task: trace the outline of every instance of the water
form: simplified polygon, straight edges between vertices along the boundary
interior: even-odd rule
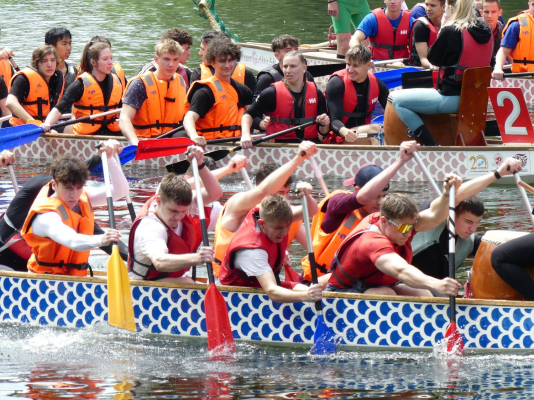
[[[58,399],[63,398],[144,398],[229,399],[276,398],[459,399],[534,399],[533,356],[528,354],[467,356],[461,359],[449,359],[440,352],[340,352],[323,362],[310,356],[305,348],[279,347],[265,345],[237,343],[237,357],[224,361],[208,361],[205,340],[124,333],[105,326],[76,330],[2,323],[0,327],[0,398]],[[67,26],[73,34],[72,60],[77,61],[87,40],[95,34],[105,35],[112,41],[114,55],[123,65],[129,78],[153,56],[153,46],[165,29],[176,26],[187,29],[194,37],[194,49],[198,48],[200,35],[210,27],[192,11],[193,5],[189,0],[150,2],[136,0],[66,1],[25,0],[21,1],[5,1],[3,5],[1,45],[14,48],[19,66],[28,64],[32,49],[42,43],[45,31],[53,26]],[[268,42],[279,33],[295,34],[305,43],[325,41],[330,20],[326,15],[325,0],[296,1],[292,0],[217,0],[216,10],[231,30],[244,40]],[[516,189],[510,186],[488,188],[483,194],[487,210],[479,231],[487,229],[530,229]],[[128,166],[125,170],[133,190],[133,198],[137,209],[152,194],[163,171]],[[430,186],[424,183],[392,184],[392,190],[411,194],[419,202],[431,197]],[[21,181],[37,173],[46,171],[46,165],[38,160],[17,162],[16,172]],[[4,209],[13,195],[7,174],[0,170],[0,209]],[[116,210],[118,226],[126,237],[130,222],[123,201]],[[244,189],[243,183],[230,176],[222,181],[225,195]],[[506,0],[502,2],[506,18],[524,8],[518,1]],[[343,177],[326,177],[330,189],[342,187]],[[96,209],[98,223],[105,228],[108,224],[105,209]],[[293,260],[299,260],[305,252],[301,246],[292,245]],[[190,57],[189,65],[199,64],[199,56]],[[371,8],[381,5],[381,0],[372,0]],[[459,275],[459,281],[465,281],[465,272]],[[320,188],[313,181],[318,198]]]

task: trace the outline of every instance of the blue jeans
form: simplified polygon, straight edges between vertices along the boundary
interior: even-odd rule
[[[440,94],[434,89],[408,89],[398,92],[392,100],[392,104],[398,116],[410,130],[414,131],[424,124],[422,120],[417,113],[424,114],[434,114],[439,113],[448,114],[458,112],[460,96],[444,96]]]

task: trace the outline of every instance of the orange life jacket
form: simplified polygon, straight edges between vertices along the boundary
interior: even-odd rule
[[[200,84],[208,86],[212,91],[216,102],[213,106],[203,118],[199,118],[196,122],[196,127],[198,134],[202,136],[207,140],[219,138],[235,137],[241,135],[241,119],[246,108],[238,106],[239,98],[237,91],[228,83],[221,80],[214,75],[208,79],[194,82],[188,93],[186,105],[186,113],[190,106],[189,97]]]
[[[315,258],[318,268],[317,275],[322,276],[326,274],[336,252],[339,248],[341,244],[353,229],[360,223],[363,218],[358,210],[355,210],[346,216],[337,230],[331,233],[326,233],[322,230],[321,225],[326,215],[327,203],[335,194],[343,193],[350,196],[353,192],[341,190],[336,190],[331,193],[320,202],[318,206],[318,212],[313,218],[311,228],[311,233],[313,240],[313,249]],[[309,281],[312,281],[311,268],[307,254],[301,261],[303,272],[303,278]]]
[[[124,94],[126,89],[127,83],[125,73],[120,63],[116,62],[115,62],[112,67],[112,68],[111,72],[116,75],[117,75],[121,83],[123,92]]]
[[[79,234],[94,235],[94,213],[87,195],[84,190],[78,203],[81,211],[81,215],[73,211],[62,201],[57,197],[49,195],[51,184],[49,183],[43,187],[34,201],[22,228],[22,236],[32,249],[32,255],[28,262],[28,269],[36,273],[46,273],[79,276],[86,276],[90,251],[75,251],[54,241],[50,238],[35,235],[32,230],[32,223],[35,215],[49,212],[56,212],[61,218],[63,223],[73,229]]]
[[[259,218],[259,208],[255,206],[247,215],[229,245],[222,264],[219,278],[222,284],[232,286],[261,287],[256,277],[250,277],[244,272],[234,267],[234,261],[237,250],[245,249],[262,249],[267,252],[269,265],[272,269],[277,281],[278,285],[291,289],[296,284],[288,282],[281,282],[279,277],[287,246],[287,238],[284,238],[281,243],[274,243],[264,234],[257,228],[257,221]]]
[[[291,224],[290,229],[287,236],[288,238],[287,243],[287,247],[289,247],[292,242],[295,238],[295,237],[299,230],[303,222],[304,221],[296,221]]]
[[[316,120],[318,113],[317,109],[318,103],[318,90],[314,82],[306,82],[304,97],[304,118],[294,118],[296,105],[294,103],[294,99],[283,81],[272,83],[276,93],[276,108],[273,112],[269,113],[270,119],[265,131],[268,135],[308,122]],[[318,137],[317,126],[313,125],[304,128],[304,139],[315,139]],[[280,139],[294,139],[298,137],[295,132],[292,132],[277,138]]]
[[[140,79],[144,84],[147,96],[141,107],[136,113],[132,121],[137,137],[144,137],[148,138],[157,136],[173,129],[182,123],[185,112],[186,85],[182,77],[176,73],[169,82],[158,80],[153,72],[148,72],[143,75],[135,77],[128,83],[128,87],[136,79]]]
[[[378,26],[377,35],[373,37],[369,37],[373,60],[384,60],[402,58],[407,58],[409,55],[408,47],[409,43],[410,23],[410,11],[402,11],[401,19],[396,29],[394,29],[390,21],[382,8],[378,8],[371,11],[376,17]]]
[[[510,23],[511,23],[517,20],[520,26],[519,35],[519,40],[515,48],[509,53],[513,60],[512,67],[512,73],[525,72],[534,72],[534,19],[530,13],[531,12],[526,12],[510,19],[507,23],[503,31],[503,38]]]
[[[149,218],[148,211],[156,198],[155,194],[144,204],[137,217],[132,225],[129,238],[128,253],[128,267],[130,271],[141,277],[145,280],[157,280],[169,277],[182,277],[190,268],[185,268],[178,271],[166,273],[158,271],[153,264],[143,264],[134,259],[134,245],[135,233],[140,223],[143,218]],[[183,225],[182,236],[178,235],[162,221],[161,221],[154,212],[153,216],[159,220],[166,228],[168,237],[167,242],[167,247],[170,254],[189,254],[194,252],[198,245],[194,227],[188,214],[182,220]]]
[[[368,72],[369,82],[369,88],[367,100],[367,112],[363,113],[355,112],[358,103],[357,99],[357,95],[354,84],[349,75],[347,69],[343,69],[334,73],[330,78],[335,75],[340,77],[344,84],[345,88],[343,96],[343,117],[342,121],[344,125],[351,117],[358,118],[365,117],[365,124],[371,124],[372,117],[379,95],[379,88],[377,80],[374,74]]]
[[[430,21],[427,17],[423,16],[418,18],[413,24],[411,33],[409,62],[412,66],[418,59],[418,65],[420,65],[420,59],[415,45],[414,30],[415,23],[418,21],[425,25],[429,29],[430,33],[428,43],[427,41],[428,48],[434,44],[437,38],[439,31]]]
[[[113,88],[108,103],[104,104],[104,95],[99,84],[93,75],[87,72],[83,73],[76,78],[82,80],[84,87],[84,92],[82,97],[78,102],[73,105],[73,114],[75,118],[80,118],[112,110],[119,108],[122,96],[123,89],[120,80],[116,75],[112,73]],[[97,132],[102,126],[106,126],[111,132],[120,132],[117,115],[110,115],[94,119],[88,122],[77,123],[73,125],[73,130],[75,134],[88,135]]]
[[[223,217],[226,207],[226,202],[219,215],[216,225],[214,239],[214,262],[212,263],[212,267],[214,275],[217,279],[219,277],[220,269],[221,265],[226,253],[228,247],[236,232],[232,232],[223,227],[222,222]]]
[[[245,84],[245,80],[246,66],[244,63],[236,63],[236,65],[232,75],[232,79],[242,84]],[[201,76],[200,80],[204,80],[214,76],[209,66],[207,66],[202,63],[200,64]]]
[[[0,75],[4,80],[6,84],[8,91],[10,90],[11,86],[11,81],[13,74],[13,69],[11,65],[8,60],[0,60]]]
[[[50,111],[50,97],[48,84],[42,74],[32,67],[26,67],[12,77],[12,81],[19,75],[23,75],[28,79],[29,85],[29,91],[27,96],[21,104],[21,105],[33,119],[44,121],[49,113]],[[21,118],[12,117],[9,122],[13,126],[25,124],[25,123]],[[62,73],[61,76],[61,91],[57,101],[61,98],[64,88],[64,81]]]

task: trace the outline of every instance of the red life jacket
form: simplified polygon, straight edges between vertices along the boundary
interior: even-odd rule
[[[254,287],[260,288],[261,286],[256,277],[250,277],[244,272],[234,267],[234,261],[237,250],[246,249],[262,249],[267,252],[269,263],[277,280],[277,284],[286,288],[292,289],[296,283],[284,282],[280,281],[279,274],[282,268],[287,246],[287,237],[283,239],[281,243],[274,243],[258,229],[257,221],[259,218],[259,207],[255,207],[247,215],[229,245],[222,263],[219,276],[220,282],[224,285]]]
[[[13,233],[5,239],[1,238],[4,244],[0,249],[0,253],[1,252],[8,249],[13,253],[19,257],[25,260],[29,260],[32,254],[32,249],[24,239],[21,235],[21,233],[14,225],[10,220],[5,213],[0,217],[0,219],[3,219],[6,224],[13,229]]]
[[[353,82],[350,78],[347,69],[343,69],[334,73],[330,78],[335,75],[339,76],[342,80],[345,86],[343,97],[343,117],[342,121],[344,125],[351,117],[358,118],[365,117],[365,124],[371,124],[372,115],[379,97],[379,88],[376,77],[372,73],[368,73],[369,81],[369,90],[367,100],[367,113],[361,113],[355,112],[357,105],[357,94]]]
[[[369,37],[373,60],[384,60],[402,58],[407,58],[409,54],[408,48],[409,44],[410,22],[410,11],[401,11],[401,19],[396,29],[394,29],[382,8],[378,8],[371,11],[376,17],[378,26],[377,35],[373,37]]]
[[[464,69],[486,66],[490,65],[493,49],[493,39],[484,44],[477,43],[467,29],[462,29],[462,49],[457,64],[450,66],[445,66],[440,68],[440,80],[446,77],[457,82],[461,82],[463,78]],[[455,72],[454,75],[445,75],[445,68],[455,68]]]
[[[410,49],[409,62],[412,66],[415,60],[419,60],[419,66],[420,64],[420,59],[416,49],[415,43],[414,32],[415,22],[419,21],[425,25],[430,31],[429,39],[427,43],[429,49],[433,45],[437,38],[439,31],[430,21],[427,17],[424,16],[417,19],[412,26],[411,36],[410,43]]]
[[[150,218],[147,215],[149,209],[156,196],[152,196],[145,204],[132,225],[129,238],[128,255],[128,267],[130,271],[140,276],[145,280],[157,280],[169,277],[182,277],[190,268],[185,268],[175,272],[165,273],[157,271],[153,264],[143,264],[134,259],[134,243],[135,233],[140,223],[143,218]],[[186,254],[193,253],[198,246],[197,239],[194,227],[190,217],[186,215],[182,220],[183,225],[182,236],[178,235],[162,221],[160,221],[166,228],[168,237],[167,244],[169,254]]]
[[[196,243],[198,243],[194,250],[195,252],[202,242],[202,232],[201,228],[199,215],[194,215],[196,216],[190,217],[191,224],[192,223],[195,230],[196,236],[195,244]],[[206,227],[208,227],[210,223],[211,219],[211,215],[212,207],[210,206],[205,206],[204,209],[206,225]]]
[[[276,95],[276,107],[275,111],[269,114],[270,118],[270,122],[267,126],[266,131],[268,135],[311,121],[315,121],[318,114],[317,108],[318,104],[318,90],[314,82],[306,82],[304,90],[304,118],[294,118],[296,105],[291,94],[283,81],[279,81],[272,84],[275,89]],[[318,137],[317,126],[312,125],[304,129],[304,139],[314,139]],[[279,139],[294,139],[298,137],[295,132],[291,132],[278,138]]]
[[[177,73],[183,78],[186,85],[186,87],[188,90],[190,86],[189,77],[188,78],[186,67],[185,67],[181,65],[178,68]]]

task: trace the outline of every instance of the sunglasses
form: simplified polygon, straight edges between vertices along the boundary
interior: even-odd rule
[[[413,224],[400,224],[396,223],[390,219],[387,219],[388,222],[396,227],[399,232],[404,234],[405,233],[409,232],[414,229],[415,224],[417,223],[417,218]]]

